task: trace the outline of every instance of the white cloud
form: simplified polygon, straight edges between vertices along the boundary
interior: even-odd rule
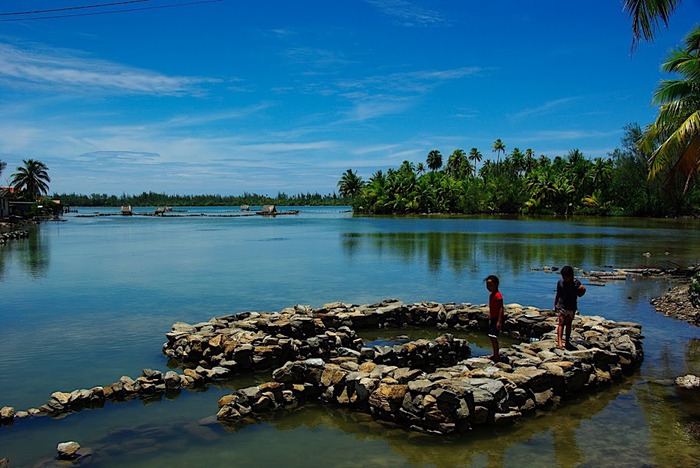
[[[377,8],[383,13],[393,18],[400,24],[404,26],[442,26],[449,23],[445,17],[440,13],[436,11],[421,7],[412,2],[405,0],[364,0],[369,4]]]
[[[512,120],[516,121],[528,118],[531,118],[554,113],[560,108],[571,103],[578,101],[582,98],[579,97],[568,97],[570,98],[565,98],[553,100],[536,107],[528,109],[509,115]]]
[[[0,79],[4,86],[26,89],[60,90],[77,92],[94,91],[119,94],[174,95],[199,94],[198,85],[220,81],[206,78],[169,76],[154,72],[130,67],[120,64],[86,57],[75,51],[37,47],[19,47],[5,43],[0,45]]]

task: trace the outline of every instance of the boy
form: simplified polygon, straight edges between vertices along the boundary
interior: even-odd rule
[[[577,298],[585,295],[586,289],[578,280],[574,278],[574,272],[572,267],[567,265],[561,269],[561,274],[562,278],[557,282],[557,290],[554,302],[554,308],[558,312],[557,349],[565,349],[562,340],[562,333],[565,327],[566,339],[566,348],[570,347],[570,340],[572,324],[573,319],[577,311]]]
[[[494,275],[490,275],[485,279],[486,287],[489,292],[489,308],[490,322],[488,335],[491,341],[494,353],[486,357],[496,362],[500,361],[498,336],[502,326],[503,318],[504,314],[503,297],[498,289],[499,285],[499,281],[498,277]]]

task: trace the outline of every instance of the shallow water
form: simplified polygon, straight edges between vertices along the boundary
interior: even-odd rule
[[[446,218],[353,217],[349,212],[327,208],[301,208],[298,216],[228,218],[210,217],[66,217],[66,222],[44,223],[27,239],[0,246],[0,405],[24,409],[43,404],[53,392],[110,384],[123,375],[138,376],[143,368],[168,369],[160,348],[175,321],[194,323],[241,310],[274,311],[296,304],[319,306],[327,302],[373,303],[391,296],[407,302],[423,301],[485,303],[484,276],[497,273],[506,302],[551,308],[558,276],[531,268],[569,264],[583,268],[687,265],[700,259],[700,223],[691,220]],[[507,428],[491,429],[461,436],[433,437],[393,428],[343,409],[311,406],[269,416],[265,421],[234,429],[214,422],[217,400],[223,395],[270,376],[241,376],[228,384],[153,402],[132,401],[74,414],[62,419],[38,418],[17,421],[12,427],[0,427],[0,457],[10,457],[11,466],[31,466],[54,457],[57,443],[74,439],[95,452],[87,461],[92,466],[202,466],[218,463],[265,466],[279,465],[392,466],[602,466],[693,466],[700,457],[699,440],[688,432],[689,424],[700,422],[699,397],[678,391],[666,382],[684,373],[700,373],[700,330],[655,312],[648,301],[672,285],[666,280],[638,279],[590,287],[580,302],[581,313],[643,323],[645,360],[638,372],[620,385]],[[393,330],[363,338],[387,340],[400,335],[429,337],[432,331]],[[489,342],[478,336],[468,336],[474,355],[489,354]],[[231,214],[231,208],[189,208],[187,213]],[[88,208],[78,214],[111,210]]]

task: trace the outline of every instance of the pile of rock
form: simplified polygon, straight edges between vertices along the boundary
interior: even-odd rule
[[[70,392],[55,391],[45,403],[38,408],[31,408],[25,411],[17,411],[12,407],[7,406],[0,409],[0,424],[12,424],[13,420],[34,416],[48,415],[54,417],[59,417],[86,409],[102,408],[107,401],[125,401],[139,398],[144,399],[164,396],[174,396],[183,388],[190,388],[198,384],[202,377],[196,372],[185,368],[183,375],[173,371],[169,371],[164,374],[158,370],[144,369],[141,376],[135,379],[128,376],[123,376],[116,382],[106,386],[97,386],[90,389],[77,389]],[[201,371],[204,376],[210,371]],[[192,373],[194,377],[187,375]]]
[[[102,407],[105,402],[176,395],[181,389],[204,385],[215,380],[222,380],[242,371],[273,370],[271,381],[226,395],[219,402],[218,420],[236,423],[248,421],[269,411],[313,400],[343,405],[416,430],[439,433],[461,432],[483,424],[500,424],[513,421],[540,408],[551,408],[568,396],[609,385],[643,361],[641,326],[633,323],[609,321],[597,316],[577,316],[570,350],[557,349],[554,335],[557,326],[555,312],[512,304],[507,306],[503,333],[524,341],[501,350],[501,362],[472,357],[468,342],[447,332],[433,340],[421,339],[393,345],[366,346],[356,330],[418,326],[442,329],[487,331],[488,307],[483,305],[425,302],[409,304],[390,299],[366,306],[335,302],[314,310],[309,306],[294,306],[278,312],[246,312],[212,319],[195,325],[175,323],[162,352],[184,368],[182,374],[146,369],[136,380],[125,375],[112,385],[55,393],[39,408],[15,412],[10,406],[0,409],[0,423],[9,424],[16,418],[42,414],[61,416],[81,409]]]
[[[27,238],[29,237],[28,231],[21,229],[10,231],[8,232],[0,233],[0,245],[5,244],[11,240]]]
[[[658,312],[664,313],[664,315],[677,319],[685,321],[694,326],[700,326],[700,308],[694,306],[690,299],[689,288],[690,284],[680,284],[675,286],[661,296],[651,300],[651,303]]]
[[[604,386],[622,378],[624,371],[636,367],[643,359],[641,327],[633,323],[612,322],[600,317],[578,317],[575,322],[574,344],[570,350],[558,350],[554,338],[556,319],[553,312],[514,304],[508,305],[504,333],[528,341],[502,350],[502,363],[473,357],[467,342],[446,334],[434,340],[415,340],[400,345],[365,347],[354,330],[373,328],[421,326],[486,331],[488,324],[488,311],[485,305],[424,303],[407,304],[391,299],[373,305],[327,304],[319,309],[297,306],[275,313],[247,313],[219,318],[195,325],[176,324],[164,347],[165,355],[208,369],[214,364],[231,370],[275,368],[272,381],[237,391],[220,399],[218,417],[221,421],[246,421],[258,414],[310,400],[319,400],[347,406],[414,429],[440,433],[461,432],[482,424],[499,424],[512,421],[537,409],[555,406],[565,397]]]

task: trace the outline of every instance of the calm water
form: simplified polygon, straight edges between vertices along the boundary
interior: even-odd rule
[[[27,238],[0,248],[0,404],[22,409],[42,405],[53,392],[110,384],[123,375],[138,376],[143,368],[168,369],[160,348],[174,321],[199,322],[217,316],[246,310],[275,311],[298,303],[318,307],[327,302],[369,303],[392,297],[408,302],[425,300],[482,303],[488,298],[482,279],[489,274],[499,274],[505,302],[551,308],[557,276],[531,268],[569,264],[583,268],[686,265],[700,260],[700,222],[683,220],[446,218],[358,218],[336,208],[301,208],[299,216],[253,217],[66,217],[66,222],[44,223]],[[648,301],[671,286],[666,280],[630,280],[591,288],[580,304],[583,313],[639,322],[644,326],[646,359],[640,371],[623,384],[510,427],[445,438],[430,437],[382,425],[363,415],[335,408],[311,406],[273,415],[260,423],[237,429],[216,424],[217,399],[235,389],[268,379],[269,375],[247,375],[200,393],[185,392],[170,400],[109,404],[103,409],[86,411],[58,420],[39,418],[18,421],[11,427],[0,427],[0,457],[10,457],[11,466],[31,466],[53,457],[57,443],[72,439],[95,451],[89,466],[209,466],[215,463],[255,466],[445,466],[694,466],[700,458],[700,442],[687,428],[700,422],[700,397],[676,391],[662,381],[690,372],[700,374],[700,330],[655,313]],[[233,214],[238,210],[222,208],[189,208],[187,213]],[[489,353],[488,340],[472,334],[475,355]],[[432,331],[396,330],[396,335],[424,336]],[[392,340],[392,334],[362,335],[367,339]],[[97,211],[86,207],[79,215]]]

